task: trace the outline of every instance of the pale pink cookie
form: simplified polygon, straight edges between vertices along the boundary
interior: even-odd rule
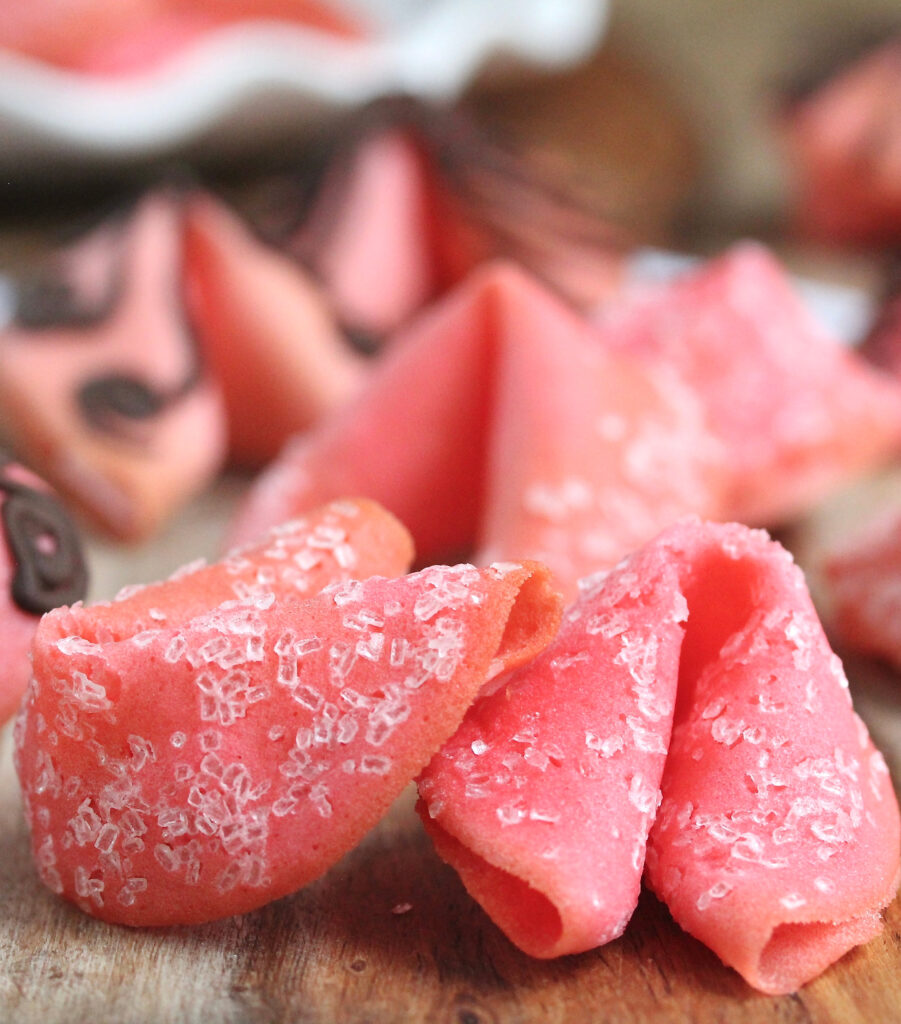
[[[46,615],[34,643],[35,675],[16,728],[16,755],[39,873],[48,886],[100,918],[133,925],[195,923],[246,911],[292,891],[319,876],[361,838],[455,728],[485,680],[531,657],[559,623],[560,603],[538,565],[432,567],[412,576],[353,579],[330,523],[312,518],[305,529],[278,550],[274,539],[226,560],[221,569],[201,570],[114,603]],[[323,539],[339,581],[314,594],[329,576],[314,565],[307,589],[296,584],[305,554],[321,552]],[[381,548],[372,532],[357,536],[367,549],[354,552],[359,569],[377,567]],[[233,572],[237,585],[223,601],[220,589]],[[396,570],[393,552],[385,565]]]
[[[71,604],[84,598],[87,585],[87,571],[77,531],[59,500],[38,477],[0,452],[0,526],[3,542],[0,546],[0,702],[0,725],[13,715],[25,691],[31,672],[29,654],[31,643],[41,615],[58,606]]]
[[[0,416],[14,448],[95,524],[119,538],[134,540],[153,534],[181,504],[207,485],[224,458],[225,424],[221,393],[207,372],[188,323],[182,292],[182,219],[179,201],[169,192],[147,193],[131,210],[108,219],[63,252],[46,278],[19,284],[14,321],[0,335]]]
[[[782,267],[764,247],[744,243],[646,297],[611,310],[601,327],[605,344],[674,368],[701,399],[712,433],[726,446],[732,480],[722,518],[769,525],[796,516],[847,480],[889,460],[901,446],[901,387],[821,330],[811,318]]]
[[[518,946],[535,956],[551,956],[588,949],[621,933],[635,907],[648,830],[645,878],[678,922],[757,988],[773,994],[793,991],[881,929],[881,912],[895,896],[901,861],[898,806],[885,764],[852,707],[840,662],[830,650],[799,571],[786,551],[758,530],[684,520],[607,573],[592,580],[566,615],[558,637],[536,660],[496,683],[420,777],[420,813],[442,856],[457,868],[470,891]]]
[[[268,526],[343,493],[365,494],[384,504],[412,531],[419,556],[426,561],[477,548],[479,563],[524,557],[548,562],[564,592],[574,594],[577,578],[609,565],[680,515],[718,513],[723,468],[719,446],[710,438],[694,395],[669,374],[646,365],[640,358],[605,349],[595,331],[533,277],[511,264],[495,263],[481,270],[396,337],[356,399],[317,429],[292,441],[254,484],[233,525],[232,539],[243,543]]]
[[[330,0],[146,0],[118,0],[113,7],[105,0],[57,0],[52,5],[28,3],[24,0],[7,0],[0,29],[0,47],[65,69],[91,75],[128,76],[152,74],[220,28],[260,19],[281,19],[289,33],[295,25],[308,31],[328,33],[351,42],[362,38],[367,30],[360,19]]]
[[[302,225],[286,240],[286,247],[311,268],[326,290],[339,321],[354,334],[381,340],[400,327],[435,296],[437,286],[434,249],[435,226],[429,195],[424,152],[410,132],[397,125],[361,125],[360,136],[352,145],[339,145]]]
[[[591,584],[567,612],[557,638],[533,661],[497,682],[495,692],[474,704],[460,728],[419,777],[420,815],[440,855],[455,867],[470,892],[519,948],[542,959],[587,950],[612,940],[624,931],[638,900],[648,831],[656,815],[676,693],[679,656],[687,610],[673,565],[653,545]]]
[[[895,896],[899,875],[899,814],[887,767],[853,708],[841,662],[831,651],[809,597],[803,576],[786,551],[762,534],[733,525],[703,527],[687,525],[671,529],[660,541],[678,567],[689,609],[673,732],[662,782],[662,805],[649,839],[646,877],[651,888],[667,905],[678,923],[707,945],[757,989],[773,994],[795,991],[856,945],[868,941],[882,930],[881,912]]]
[[[272,525],[342,494],[370,496],[394,513],[412,533],[418,557],[426,562],[470,551],[481,509],[485,435],[494,370],[495,312],[502,302],[505,275],[489,268],[431,308],[395,338],[354,400],[316,429],[290,441],[279,456],[254,482],[231,527],[231,542],[244,544]]]
[[[671,372],[600,343],[595,330],[527,275],[510,268],[504,272],[502,299],[495,317],[495,376],[489,432],[484,506],[478,530],[477,562],[532,556],[550,567],[568,600],[576,597],[579,578],[609,567],[684,514],[719,516],[728,472],[722,446],[709,434],[699,398]]]
[[[35,4],[22,0],[11,0],[5,5],[3,21],[0,25],[0,47],[52,65],[75,70],[89,64],[96,49],[106,41],[128,36],[137,30],[153,8],[155,0],[124,0],[111,8],[104,0],[66,0],[49,8],[43,4]]]
[[[275,456],[289,436],[305,430],[344,403],[360,386],[368,367],[365,357],[355,350],[336,320],[328,297],[304,268],[289,256],[254,236],[238,217],[208,194],[194,193],[186,201],[185,265],[192,311],[207,360],[222,389],[228,418],[230,460],[246,466],[260,466]]]

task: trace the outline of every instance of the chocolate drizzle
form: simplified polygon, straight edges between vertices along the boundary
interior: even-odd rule
[[[59,276],[44,274],[17,283],[14,324],[22,330],[37,331],[60,327],[86,329],[100,325],[110,315],[116,304],[121,290],[120,281],[114,278],[103,296],[93,303],[87,303],[70,282]]]
[[[7,543],[15,569],[11,584],[11,595],[17,607],[31,614],[40,615],[58,606],[70,604],[85,597],[87,583],[87,572],[79,538],[73,523],[58,499],[49,493],[40,491],[10,477],[3,471],[11,463],[8,458],[0,456],[0,488],[6,496],[0,513]]]
[[[162,414],[168,407],[190,394],[198,385],[203,377],[204,366],[198,343],[185,317],[185,333],[189,356],[189,365],[182,380],[173,387],[166,389],[153,386],[133,376],[113,373],[88,379],[79,388],[77,394],[78,405],[87,423],[96,430],[123,438],[127,437],[127,425],[142,423]]]
[[[149,419],[158,414],[165,405],[165,398],[141,381],[124,375],[108,375],[90,380],[79,389],[79,403],[86,418],[102,430],[108,414],[135,420]]]
[[[345,324],[342,328],[343,336],[355,351],[365,356],[375,356],[380,350],[383,340],[380,336],[371,331]]]
[[[455,206],[454,215],[484,237],[490,255],[514,258],[555,290],[564,292],[551,270],[561,254],[574,247],[596,253],[600,261],[615,262],[631,247],[631,240],[604,212],[575,194],[568,183],[539,168],[514,146],[504,144],[467,113],[404,97],[392,97],[374,102],[345,120],[331,134],[321,137],[294,168],[269,180],[270,204],[259,203],[254,227],[259,237],[290,255],[327,288],[319,258],[346,200],[353,177],[354,156],[367,139],[385,130],[399,130],[408,137],[432,182],[432,219],[441,217],[435,196],[445,192]],[[380,340],[361,324],[343,324],[347,341],[360,352],[378,351]]]
[[[88,329],[100,325],[112,314],[121,296],[124,282],[121,270],[121,254],[116,254],[112,260],[110,274],[101,293],[90,297],[70,279],[71,271],[64,265],[50,265],[16,282],[13,325],[25,331],[41,331],[56,328]],[[120,235],[137,202],[136,197],[130,196],[85,217],[65,231],[57,241],[58,251],[67,252],[97,231],[111,229]]]

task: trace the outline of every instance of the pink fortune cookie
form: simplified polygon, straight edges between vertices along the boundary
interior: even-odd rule
[[[13,448],[97,526],[121,539],[136,540],[155,532],[178,506],[206,486],[223,462],[225,437],[224,411],[219,389],[208,376],[185,314],[181,277],[182,215],[178,199],[162,191],[147,194],[128,212],[107,219],[65,251],[47,279],[19,289],[13,322],[0,336],[0,415]]]
[[[34,643],[34,678],[16,726],[16,756],[39,874],[49,887],[100,919],[132,925],[196,923],[250,910],[293,891],[322,874],[363,836],[454,729],[486,679],[528,659],[547,642],[559,622],[560,602],[537,565],[432,567],[407,577],[369,575],[374,571],[398,572],[410,551],[401,527],[370,506],[340,503],[214,565],[104,605],[51,613],[43,619]]]
[[[99,40],[115,38],[133,33],[151,8],[153,0],[123,0],[112,7],[104,0],[68,0],[50,8],[23,0],[8,0],[0,27],[0,47],[53,65],[76,69],[89,62]]]
[[[6,722],[15,712],[26,689],[31,672],[29,650],[41,615],[58,606],[70,604],[83,598],[87,587],[87,573],[78,533],[61,503],[38,477],[0,452],[0,645],[0,724]]]
[[[592,949],[621,935],[638,901],[647,836],[656,811],[676,695],[679,651],[687,612],[674,567],[652,547],[631,557],[568,609],[557,637],[534,661],[496,682],[494,692],[475,703],[459,729],[420,776],[418,810],[439,854],[456,868],[469,891],[515,944],[532,956],[545,958]]]
[[[863,518],[841,542],[830,545],[820,556],[819,572],[825,619],[844,647],[855,652],[883,659],[897,668],[901,668],[901,538],[901,507],[896,499],[886,501],[878,510]]]
[[[281,521],[330,499],[347,493],[367,495],[386,507],[412,532],[418,557],[428,562],[470,550],[476,532],[481,503],[484,445],[493,375],[495,316],[507,277],[488,270],[435,305],[393,340],[356,398],[314,430],[291,440],[272,464],[255,480],[237,513],[230,532],[232,543],[245,543]]]
[[[144,0],[137,8],[138,16],[127,32],[111,33],[102,19],[84,53],[70,53],[64,62],[91,75],[121,76],[154,74],[167,63],[180,58],[193,47],[203,45],[212,34],[220,30],[239,29],[261,22],[279,22],[282,33],[289,36],[296,29],[333,35],[343,42],[354,42],[363,36],[363,26],[330,0]]]
[[[303,166],[271,190],[275,217],[288,223],[276,231],[284,248],[309,267],[328,293],[340,323],[355,337],[376,348],[430,301],[459,284],[482,264],[498,259],[514,260],[578,308],[593,309],[620,289],[624,279],[626,244],[602,218],[575,199],[566,183],[552,181],[526,158],[508,150],[462,113],[407,99],[394,98],[369,105],[322,141],[313,170]]]
[[[633,356],[604,350],[594,330],[528,274],[508,264],[491,264],[428,311],[393,341],[357,398],[313,432],[293,440],[255,483],[232,525],[232,540],[243,543],[278,521],[343,493],[365,494],[385,505],[412,531],[420,557],[431,560],[481,547],[480,562],[526,557],[548,562],[562,591],[574,592],[576,578],[609,565],[676,517],[691,512],[711,514],[718,509],[722,467],[719,446],[708,437],[695,397],[666,371],[658,371]]]
[[[793,176],[791,216],[796,230],[810,239],[838,245],[883,245],[896,243],[901,235],[901,138],[896,117],[901,91],[901,39],[895,37],[882,42],[835,72],[828,80],[787,103],[776,126]]]
[[[723,448],[707,431],[702,408],[695,394],[672,372],[601,344],[592,327],[525,276],[508,269],[501,278],[495,320],[495,377],[488,437],[485,494],[479,527],[476,562],[532,557],[550,566],[565,597],[575,598],[580,578],[609,567],[678,518],[691,513],[713,518],[720,512],[727,473]]]
[[[604,577],[600,573],[566,614],[559,636],[534,662],[495,682],[495,692],[474,704],[460,729],[420,777],[420,813],[440,853],[458,869],[466,885],[517,945],[539,957],[584,950],[621,933],[637,901],[646,832],[660,806],[647,843],[646,880],[678,922],[757,988],[773,994],[793,991],[881,929],[880,912],[896,894],[901,853],[898,807],[885,764],[853,710],[841,666],[826,642],[800,572],[783,549],[758,530],[690,521],[679,522]]]
[[[690,607],[673,732],[662,783],[662,805],[649,840],[646,879],[680,925],[705,943],[755,987],[772,995],[796,990],[849,950],[879,934],[882,912],[895,896],[899,878],[899,813],[887,767],[853,708],[841,662],[831,651],[813,607],[802,574],[785,551],[758,533],[723,525],[706,537],[696,529],[675,529],[667,540],[675,558],[683,560],[683,589]]]
[[[293,258],[255,237],[239,218],[209,195],[195,193],[186,201],[185,263],[192,309],[205,355],[223,391],[228,418],[230,460],[243,466],[260,466],[275,456],[289,436],[305,430],[340,405],[357,390],[368,367],[366,359],[354,350],[337,323],[325,293]]]
[[[381,339],[400,327],[435,296],[437,286],[434,253],[434,223],[429,201],[424,154],[408,130],[389,124],[361,125],[359,138],[338,147],[304,221],[285,243],[291,252],[309,266],[327,292],[339,321],[354,332]]]
[[[601,327],[606,345],[672,366],[703,403],[711,433],[725,445],[732,479],[721,518],[770,525],[800,514],[850,477],[865,472],[896,454],[901,444],[901,386],[873,368],[857,355],[827,335],[813,322],[779,263],[760,245],[742,244],[642,299],[612,308]]]

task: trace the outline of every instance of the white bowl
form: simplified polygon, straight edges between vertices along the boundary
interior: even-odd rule
[[[57,68],[0,50],[0,169],[20,169],[53,159],[71,160],[161,155],[202,138],[204,146],[244,149],[280,125],[290,125],[295,132],[338,111],[390,93],[403,92],[435,99],[453,99],[490,60],[559,68],[589,55],[606,27],[608,0],[346,0],[346,6],[359,10],[376,28],[371,38],[351,41],[277,23],[247,22],[208,33],[201,41],[150,72],[116,78],[90,76]]]

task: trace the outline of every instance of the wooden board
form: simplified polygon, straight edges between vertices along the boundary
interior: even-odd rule
[[[24,1024],[192,1024],[258,1024],[287,1021],[315,1024],[532,1024],[630,1024],[648,1021],[748,1024],[890,1024],[901,1019],[901,900],[891,906],[882,936],[848,956],[795,996],[775,999],[759,995],[700,944],[679,930],[664,907],[646,892],[623,938],[594,952],[550,962],[532,960],[513,947],[470,898],[452,870],[436,858],[413,810],[413,792],[405,793],[378,828],[322,880],[257,912],[202,927],[136,931],[96,922],[43,888],[32,867],[7,728],[0,736],[0,1020]],[[200,553],[213,554],[241,483],[225,481],[187,510],[166,534],[136,552],[94,542],[89,553],[96,573],[92,596],[108,597],[126,582],[154,578]],[[901,780],[901,679],[868,663],[848,661],[855,701],[889,760],[896,784]]]
[[[679,1022],[884,1024],[901,1019],[901,901],[892,904],[883,936],[851,954],[795,996],[775,999],[756,994],[701,945],[680,931],[661,904],[646,892],[624,937],[594,952],[549,962],[532,960],[514,948],[468,896],[453,872],[435,857],[412,809],[412,794],[405,794],[378,828],[323,879],[299,893],[251,914],[201,927],[136,931],[97,922],[54,896],[39,883],[31,866],[6,734],[0,796],[0,1019],[25,1024],[84,1021],[100,1024],[286,1021],[359,1024],[394,1024],[398,1022],[593,1024],[653,1021]]]

